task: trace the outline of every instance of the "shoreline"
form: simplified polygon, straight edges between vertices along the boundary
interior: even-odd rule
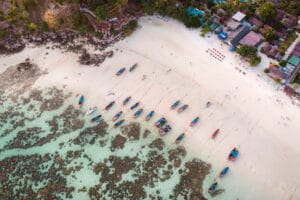
[[[241,156],[235,163],[231,163],[232,173],[220,181],[227,191],[215,199],[238,197],[242,199],[253,199],[257,191],[250,191],[247,197],[242,196],[250,184],[239,188],[239,180],[244,179],[254,181],[257,188],[262,187],[259,199],[277,198],[282,199],[293,191],[295,200],[300,194],[298,187],[289,189],[298,182],[287,177],[300,177],[296,170],[300,160],[296,157],[300,152],[296,142],[298,137],[296,131],[300,129],[296,122],[300,120],[297,114],[299,108],[291,104],[289,99],[283,92],[275,90],[272,82],[267,83],[258,76],[256,70],[247,69],[245,75],[239,72],[234,68],[242,62],[237,60],[234,54],[230,54],[228,50],[220,48],[219,41],[215,42],[216,38],[200,38],[197,30],[188,30],[180,23],[169,18],[168,22],[152,17],[141,18],[142,28],[133,33],[130,37],[115,44],[112,48],[119,49],[111,59],[106,59],[99,68],[81,66],[74,60],[75,55],[71,53],[61,54],[60,50],[49,50],[43,47],[29,48],[15,55],[18,59],[12,56],[5,56],[3,61],[11,65],[16,64],[35,54],[34,62],[43,69],[48,68],[48,74],[38,80],[34,86],[42,88],[51,85],[66,85],[67,89],[84,95],[88,98],[86,103],[91,107],[95,105],[102,108],[111,100],[121,101],[130,93],[134,97],[131,102],[140,101],[146,113],[155,108],[156,113],[152,122],[161,116],[165,116],[172,122],[173,132],[162,138],[168,142],[173,141],[181,132],[186,131],[187,135],[183,144],[189,152],[199,157],[206,162],[213,163],[212,174],[216,175],[226,163],[225,158],[233,146],[240,146]],[[189,109],[180,115],[169,111],[170,104],[176,99],[180,99],[190,105]],[[127,67],[136,62],[140,64],[133,74],[127,72],[118,78],[113,75],[122,65]],[[216,48],[227,57],[222,62],[216,61],[205,52],[212,47]],[[200,123],[194,129],[185,129],[195,115],[200,115]],[[217,128],[221,128],[220,137],[215,141],[208,141],[209,135]],[[121,108],[116,105],[105,117],[109,118]],[[213,103],[211,108],[205,110],[205,105],[208,100]],[[205,186],[211,184],[212,180],[206,180]],[[284,132],[288,133],[290,137],[285,137]],[[265,144],[270,148],[265,150]],[[260,151],[259,155],[252,154]],[[116,95],[107,95],[112,92]],[[265,190],[270,194],[264,194]],[[49,55],[45,55],[48,50]],[[145,74],[146,78],[142,80]],[[289,159],[286,154],[290,155]]]

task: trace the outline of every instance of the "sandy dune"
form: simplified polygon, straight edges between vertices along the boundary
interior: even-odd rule
[[[212,172],[204,184],[205,191],[222,168],[228,164],[231,172],[219,182],[220,187],[226,189],[225,193],[214,199],[295,199],[300,199],[300,147],[299,143],[300,125],[300,109],[281,91],[258,69],[252,69],[238,59],[234,53],[229,52],[228,47],[221,44],[215,36],[208,38],[201,38],[198,30],[187,30],[184,26],[173,20],[163,20],[156,17],[147,17],[140,20],[141,28],[130,37],[110,47],[115,51],[114,56],[106,61],[99,67],[80,66],[77,62],[77,56],[71,53],[62,53],[58,50],[48,50],[44,47],[38,48],[28,48],[17,55],[2,57],[0,63],[2,72],[5,67],[19,62],[28,57],[32,58],[41,67],[47,69],[49,73],[38,80],[35,86],[42,87],[53,85],[66,85],[66,89],[70,89],[76,93],[83,93],[87,99],[85,108],[95,105],[102,108],[111,100],[117,100],[117,106],[104,116],[108,119],[121,108],[121,101],[128,95],[133,96],[132,103],[139,100],[145,111],[139,120],[143,121],[146,113],[153,109],[156,111],[153,121],[164,115],[169,121],[174,130],[164,138],[171,143],[182,132],[187,133],[183,145],[194,155],[205,161],[212,163]],[[181,114],[170,110],[170,105],[179,98],[182,103],[189,103],[189,108]],[[240,156],[235,163],[227,162],[227,155],[233,147],[238,147],[240,151]],[[189,123],[196,116],[200,116],[200,123],[189,129]],[[119,77],[115,76],[116,71],[123,66],[127,68],[126,72]],[[210,135],[219,127],[220,133],[215,140],[211,140]],[[128,67],[136,62],[139,64],[137,69],[129,74]],[[133,113],[128,106],[124,109],[127,118],[131,118]],[[205,107],[208,100],[213,104],[209,108]],[[144,124],[154,131],[152,123]],[[217,52],[210,55],[212,50]],[[219,57],[221,61],[214,58]],[[44,54],[49,51],[49,55]]]

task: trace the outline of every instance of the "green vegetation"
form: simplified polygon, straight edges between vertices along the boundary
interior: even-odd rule
[[[265,68],[264,71],[265,73],[269,73],[270,71],[270,69],[269,68]]]
[[[37,27],[35,23],[31,22],[28,26],[29,31],[35,31]]]
[[[298,73],[294,80],[294,83],[300,84],[300,73]]]
[[[281,60],[279,63],[279,64],[281,67],[285,67],[287,63],[287,61],[285,60]]]
[[[29,7],[37,4],[38,0],[23,0],[23,3],[26,9],[30,8]]]
[[[280,7],[288,13],[289,13],[295,16],[300,16],[299,1],[300,0],[281,0],[279,1],[280,3]]]
[[[123,36],[124,36],[126,37],[130,35],[136,30],[137,26],[137,22],[135,21],[131,21],[128,23],[129,24],[124,27],[122,33],[123,31]]]
[[[6,38],[8,36],[8,32],[5,30],[0,30],[0,39]]]
[[[268,1],[264,3],[259,6],[258,11],[259,14],[261,18],[264,22],[266,22],[270,21],[276,16],[277,12],[275,4],[269,1]]]
[[[42,32],[46,32],[49,31],[49,27],[47,23],[48,22],[42,21],[40,24],[40,29]]]
[[[279,38],[279,36],[275,33],[271,27],[268,27],[266,30],[265,35],[264,33],[265,40],[266,38],[266,41],[270,42],[274,40],[278,40]]]
[[[201,29],[201,35],[203,38],[206,34],[206,33],[210,32],[210,26],[208,24],[204,24]]]
[[[240,53],[240,55],[248,60],[252,66],[254,66],[260,63],[261,59],[261,58],[257,56],[257,47],[254,46],[242,45],[236,50],[239,55]]]
[[[292,43],[296,40],[297,36],[296,32],[294,31],[290,32],[288,32],[288,35],[284,42],[280,43],[279,48],[279,52],[282,54],[280,55],[284,55],[286,51]]]
[[[281,80],[283,80],[279,77],[277,77],[274,79],[276,83],[281,83]]]

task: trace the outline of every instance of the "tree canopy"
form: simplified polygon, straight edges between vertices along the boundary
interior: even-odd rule
[[[277,12],[275,4],[271,2],[268,1],[259,6],[258,11],[259,14],[261,18],[264,22],[270,21],[272,18],[276,16]]]

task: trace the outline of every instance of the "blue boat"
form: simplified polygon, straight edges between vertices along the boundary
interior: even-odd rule
[[[130,101],[131,97],[132,96],[129,96],[123,100],[123,105],[125,105]]]
[[[122,114],[124,112],[121,111],[117,113],[113,116],[112,121],[116,121]]]
[[[137,67],[137,63],[136,63],[130,67],[129,71],[131,72]]]
[[[140,116],[143,111],[142,107],[141,109],[140,109],[134,113],[133,118],[136,118]]]
[[[130,109],[132,110],[138,107],[140,103],[138,102],[137,102],[131,106]]]
[[[104,110],[106,110],[106,111],[110,109],[115,103],[115,101],[111,101],[105,108]]]
[[[229,167],[225,167],[220,173],[219,176],[220,178],[227,174],[229,170]]]
[[[154,113],[153,109],[151,112],[149,112],[145,119],[147,121],[148,121],[153,117]]]
[[[116,128],[123,124],[125,120],[123,119],[121,120],[120,120],[113,125],[114,128]]]
[[[177,111],[179,113],[180,113],[187,109],[189,107],[187,106],[189,105],[185,104],[184,105],[180,107]]]
[[[176,101],[172,104],[171,109],[173,110],[179,105],[180,101],[181,100],[178,100]]]
[[[213,183],[210,187],[209,186],[208,193],[211,193],[215,191],[217,187],[217,182]]]
[[[155,126],[159,128],[163,126],[167,121],[166,118],[163,117],[159,119],[155,124]]]
[[[84,101],[84,96],[82,94],[79,99],[79,101],[78,105],[81,106],[82,106],[82,105]]]
[[[98,115],[94,117],[91,119],[91,122],[94,122],[99,121],[99,120],[102,116],[103,115]]]
[[[230,153],[228,156],[228,160],[233,161],[235,161],[239,154],[239,150],[238,152],[237,148],[234,148]]]
[[[185,133],[180,134],[176,139],[175,142],[177,144],[183,140],[185,135]]]
[[[195,117],[197,118],[194,118],[190,124],[190,127],[193,127],[196,123],[197,125],[198,120],[199,122],[199,117]]]
[[[119,71],[115,74],[118,76],[122,74],[123,74],[126,69],[124,66],[123,68],[119,69]]]

